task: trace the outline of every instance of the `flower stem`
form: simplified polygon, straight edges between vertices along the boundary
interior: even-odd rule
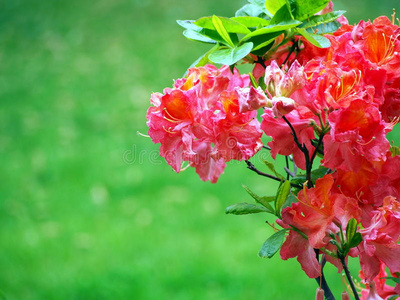
[[[324,293],[326,300],[335,300],[335,298],[326,281],[325,277],[322,272],[320,277],[315,278],[317,282],[321,287],[324,291]]]
[[[318,284],[324,291],[324,293],[326,300],[335,300],[335,298],[332,292],[329,287],[324,275],[323,270],[326,260],[324,256],[322,256],[322,259],[320,263],[321,265],[321,276],[315,278]],[[319,262],[319,253],[320,253],[318,249],[314,249],[316,256],[316,257]]]
[[[257,169],[250,161],[246,160],[245,161],[247,165],[247,168],[253,171],[259,175],[272,179],[276,181],[284,181],[283,179],[276,177],[267,173],[265,173]],[[291,183],[291,186],[298,189],[302,189],[303,187],[300,185],[295,184]]]
[[[360,299],[353,281],[349,270],[344,257],[339,257],[340,260],[345,272],[346,276],[347,279],[351,287],[353,293],[356,300],[360,300]]]

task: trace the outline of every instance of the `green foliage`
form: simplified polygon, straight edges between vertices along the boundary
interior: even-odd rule
[[[246,34],[251,33],[247,26],[235,20],[235,18],[218,17],[214,15],[215,16],[209,17],[204,17],[199,19],[192,24],[194,24],[200,27],[213,30],[217,30],[220,34],[221,36],[225,35],[224,30],[231,33],[237,33]],[[259,18],[252,18],[253,22],[256,20],[264,20]],[[249,19],[241,17],[240,20],[247,20]],[[224,33],[222,34],[220,32]]]
[[[248,0],[249,3],[244,5],[244,6],[237,11],[236,10],[235,17],[242,16],[264,17],[267,16],[268,12],[265,8],[263,0]]]
[[[290,181],[287,180],[283,182],[278,189],[275,201],[275,211],[277,216],[280,217],[280,212],[290,193],[291,187]]]
[[[249,43],[245,43],[240,46],[232,48],[224,49],[220,49],[215,51],[209,55],[209,59],[215,63],[223,64],[228,65],[232,65],[247,56],[251,51],[253,47],[253,43],[251,42],[247,42]]]
[[[276,171],[275,164],[266,160],[263,160],[264,163],[273,174],[277,177],[283,180],[284,180],[284,177]]]
[[[261,197],[256,194],[249,189],[246,185],[242,185],[245,190],[252,196],[255,201],[262,205],[266,208],[272,213],[274,213],[273,207],[268,203],[271,202],[275,201],[275,197],[267,197],[265,196]]]
[[[254,205],[255,204],[241,203],[237,203],[239,204],[234,204],[226,208],[226,214],[242,215],[247,214],[262,213],[260,212],[274,213],[264,206]]]
[[[224,26],[220,18],[214,15],[212,18],[212,24],[214,28],[227,44],[233,48],[235,46],[228,32]],[[234,27],[233,25],[231,30],[235,30],[235,25]],[[242,24],[237,23],[240,25]]]
[[[184,36],[191,40],[207,43],[220,44],[219,48],[209,54],[208,59],[215,63],[234,65],[251,53],[260,56],[264,56],[270,51],[276,51],[279,45],[272,47],[277,37],[283,35],[284,39],[281,43],[286,43],[297,35],[301,35],[314,45],[318,47],[325,48],[330,46],[329,40],[320,34],[332,32],[341,24],[335,21],[344,11],[339,11],[317,16],[312,16],[324,7],[328,1],[324,0],[311,1],[307,0],[292,0],[266,1],[251,0],[244,6],[231,18],[214,16],[201,18],[195,21],[189,20],[180,20],[176,22],[185,29]]]
[[[293,193],[290,193],[282,207],[282,209],[287,208],[285,207],[289,207],[294,203],[298,202],[297,198],[296,197]]]
[[[348,224],[346,228],[347,249],[346,253],[352,248],[356,247],[361,243],[362,239],[361,233],[357,232],[357,223],[356,219],[352,218],[354,219],[349,220]]]
[[[265,26],[269,25],[269,20],[264,19],[259,17],[245,16],[241,16],[237,17],[234,17],[230,19],[233,20],[247,27],[248,28],[257,28],[261,26]],[[246,34],[248,33],[247,31]]]
[[[292,14],[296,20],[298,20],[302,21],[312,16],[326,7],[330,0],[289,0]]]
[[[183,35],[187,38],[191,40],[196,41],[213,44],[216,44],[217,42],[215,40],[208,37],[196,31],[187,29],[183,33]]]
[[[265,6],[268,11],[271,15],[275,15],[276,13],[282,6],[287,5],[289,4],[287,0],[266,0],[265,2]]]
[[[400,284],[400,278],[392,277],[387,277],[385,278],[391,280],[397,284]]]
[[[345,11],[341,10],[337,11],[333,11],[333,12],[322,15],[317,15],[310,17],[307,21],[303,23],[300,27],[306,29],[315,27],[319,25],[326,24],[330,23],[345,13]]]
[[[260,35],[264,35],[269,33],[273,33],[277,32],[282,33],[286,30],[292,28],[293,28],[301,24],[301,22],[296,20],[292,20],[288,21],[284,21],[277,24],[267,26],[254,31],[246,35],[242,40],[246,40],[252,37]]]
[[[313,183],[315,183],[317,179],[321,178],[325,175],[327,174],[328,170],[329,169],[323,166],[319,166],[318,168],[313,170],[311,173],[311,179]],[[306,175],[302,174],[300,174],[292,178],[291,182],[294,184],[302,186],[307,180]]]
[[[296,31],[304,37],[312,44],[317,47],[322,48],[327,48],[331,46],[329,39],[321,35],[310,33],[305,29],[301,28],[297,28]]]
[[[276,252],[280,249],[284,241],[285,235],[285,234],[288,229],[284,229],[275,233],[265,241],[260,250],[258,254],[260,257],[265,258],[269,258],[273,257]]]

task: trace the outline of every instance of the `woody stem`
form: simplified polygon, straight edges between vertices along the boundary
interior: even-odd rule
[[[340,256],[339,258],[344,269],[346,276],[347,279],[351,287],[353,293],[356,300],[360,300],[359,296],[353,281],[349,270],[347,265],[343,256]]]
[[[323,256],[321,263],[321,276],[315,278],[318,284],[324,291],[325,299],[328,300],[335,300],[335,298],[331,290],[330,289],[328,284],[326,280],[323,272],[323,268],[326,262],[325,258]],[[317,257],[317,260],[319,260],[319,251],[318,249],[314,249]]]
[[[298,147],[303,153],[305,157],[306,168],[306,172],[307,186],[309,188],[313,187],[313,184],[311,178],[311,173],[312,169],[313,159],[310,159],[309,152],[305,144],[300,144],[300,142],[297,136],[295,129],[285,116],[281,117],[288,125],[292,132],[293,137],[294,141]]]

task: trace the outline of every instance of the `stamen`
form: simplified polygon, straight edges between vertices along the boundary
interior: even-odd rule
[[[165,107],[164,110],[169,117],[170,118],[176,122],[179,121],[177,122],[183,121],[171,115]],[[173,122],[172,120],[171,122]]]
[[[163,128],[166,132],[167,132],[171,134],[175,134],[178,132],[175,132],[171,131],[171,127],[170,126],[167,130],[164,125]]]
[[[381,65],[385,63],[392,58],[395,53],[395,42],[397,38],[398,38],[400,34],[395,35],[397,36],[390,35],[388,43],[386,40],[386,36],[383,32],[382,34],[384,38],[385,46],[385,51],[386,49],[383,59],[377,64],[380,65]]]
[[[357,141],[358,144],[364,146],[368,145],[369,144],[376,139],[376,137],[372,137],[369,141],[365,143],[361,143],[360,141]]]
[[[395,25],[396,25],[395,22],[395,18],[396,12],[395,8],[393,8],[393,12],[391,16],[392,18],[392,24]]]
[[[182,121],[180,120],[172,120],[164,116],[163,118],[168,121],[172,123],[179,123]]]
[[[145,137],[150,138],[150,136],[142,133],[138,131],[137,132],[136,131],[137,135]]]
[[[180,171],[182,172],[186,170],[190,167],[190,166],[189,162],[184,168],[184,162],[182,162],[181,169]]]
[[[397,125],[400,121],[400,117],[398,116],[394,117],[387,125],[386,123],[385,129],[392,130],[396,124]]]

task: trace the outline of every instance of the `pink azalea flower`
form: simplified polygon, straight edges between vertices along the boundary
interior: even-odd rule
[[[292,63],[289,69],[286,73],[280,68],[275,60],[273,60],[270,65],[266,67],[264,80],[267,88],[267,92],[271,95],[271,97],[277,96],[290,97],[291,94],[297,90],[303,88],[305,81],[305,76],[304,69],[296,60]]]
[[[383,206],[371,212],[364,222],[366,222],[365,228],[361,232],[364,241],[357,247],[360,253],[360,261],[363,272],[367,281],[371,282],[379,274],[381,265],[383,263],[389,268],[391,272],[400,272],[400,262],[398,258],[400,257],[400,245],[397,243],[400,237],[400,203],[393,197],[385,197]]]
[[[386,154],[389,149],[390,145],[386,138],[386,134],[389,129],[383,121],[378,109],[361,100],[353,100],[348,108],[335,111],[329,115],[329,123],[331,127],[331,131],[324,138],[325,155],[323,161],[323,165],[329,168],[346,170],[351,171],[360,171],[362,160],[358,158],[364,157],[370,161],[375,161],[386,160]]]
[[[236,69],[232,73],[227,65],[218,69],[210,64],[204,67],[190,69],[187,78],[178,79],[174,84],[174,88],[164,88],[164,94],[154,93],[151,98],[152,107],[148,109],[147,116],[150,136],[154,143],[160,143],[160,153],[173,168],[176,172],[180,171],[184,161],[188,162],[190,166],[194,167],[202,180],[215,183],[224,169],[227,161],[232,159],[241,160],[249,159],[262,147],[260,124],[256,118],[257,112],[251,108],[263,105],[265,98],[259,90],[251,89],[246,90],[250,83],[249,77],[245,75],[240,75]]]
[[[300,263],[301,267],[308,277],[312,278],[316,278],[321,275],[321,266],[317,260],[314,248],[310,244],[307,239],[303,237],[298,233],[294,231],[290,230],[288,235],[280,250],[281,259],[286,260],[292,258],[297,257],[297,261]]]
[[[282,212],[282,219],[285,224],[291,225],[299,229],[308,236],[310,245],[315,248],[320,248],[327,245],[326,237],[329,237],[329,233],[333,231],[335,235],[339,227],[346,228],[348,222],[352,217],[359,221],[361,217],[361,212],[356,199],[348,197],[336,192],[333,188],[334,180],[331,173],[317,180],[314,188],[305,189],[298,194],[299,201],[286,208]]]
[[[385,265],[381,263],[380,267],[380,271],[378,275],[371,281],[367,281],[363,272],[360,270],[360,278],[364,280],[365,288],[361,290],[361,300],[374,299],[385,299],[391,296],[396,294],[395,288],[386,284],[386,277],[388,276],[385,270]]]

